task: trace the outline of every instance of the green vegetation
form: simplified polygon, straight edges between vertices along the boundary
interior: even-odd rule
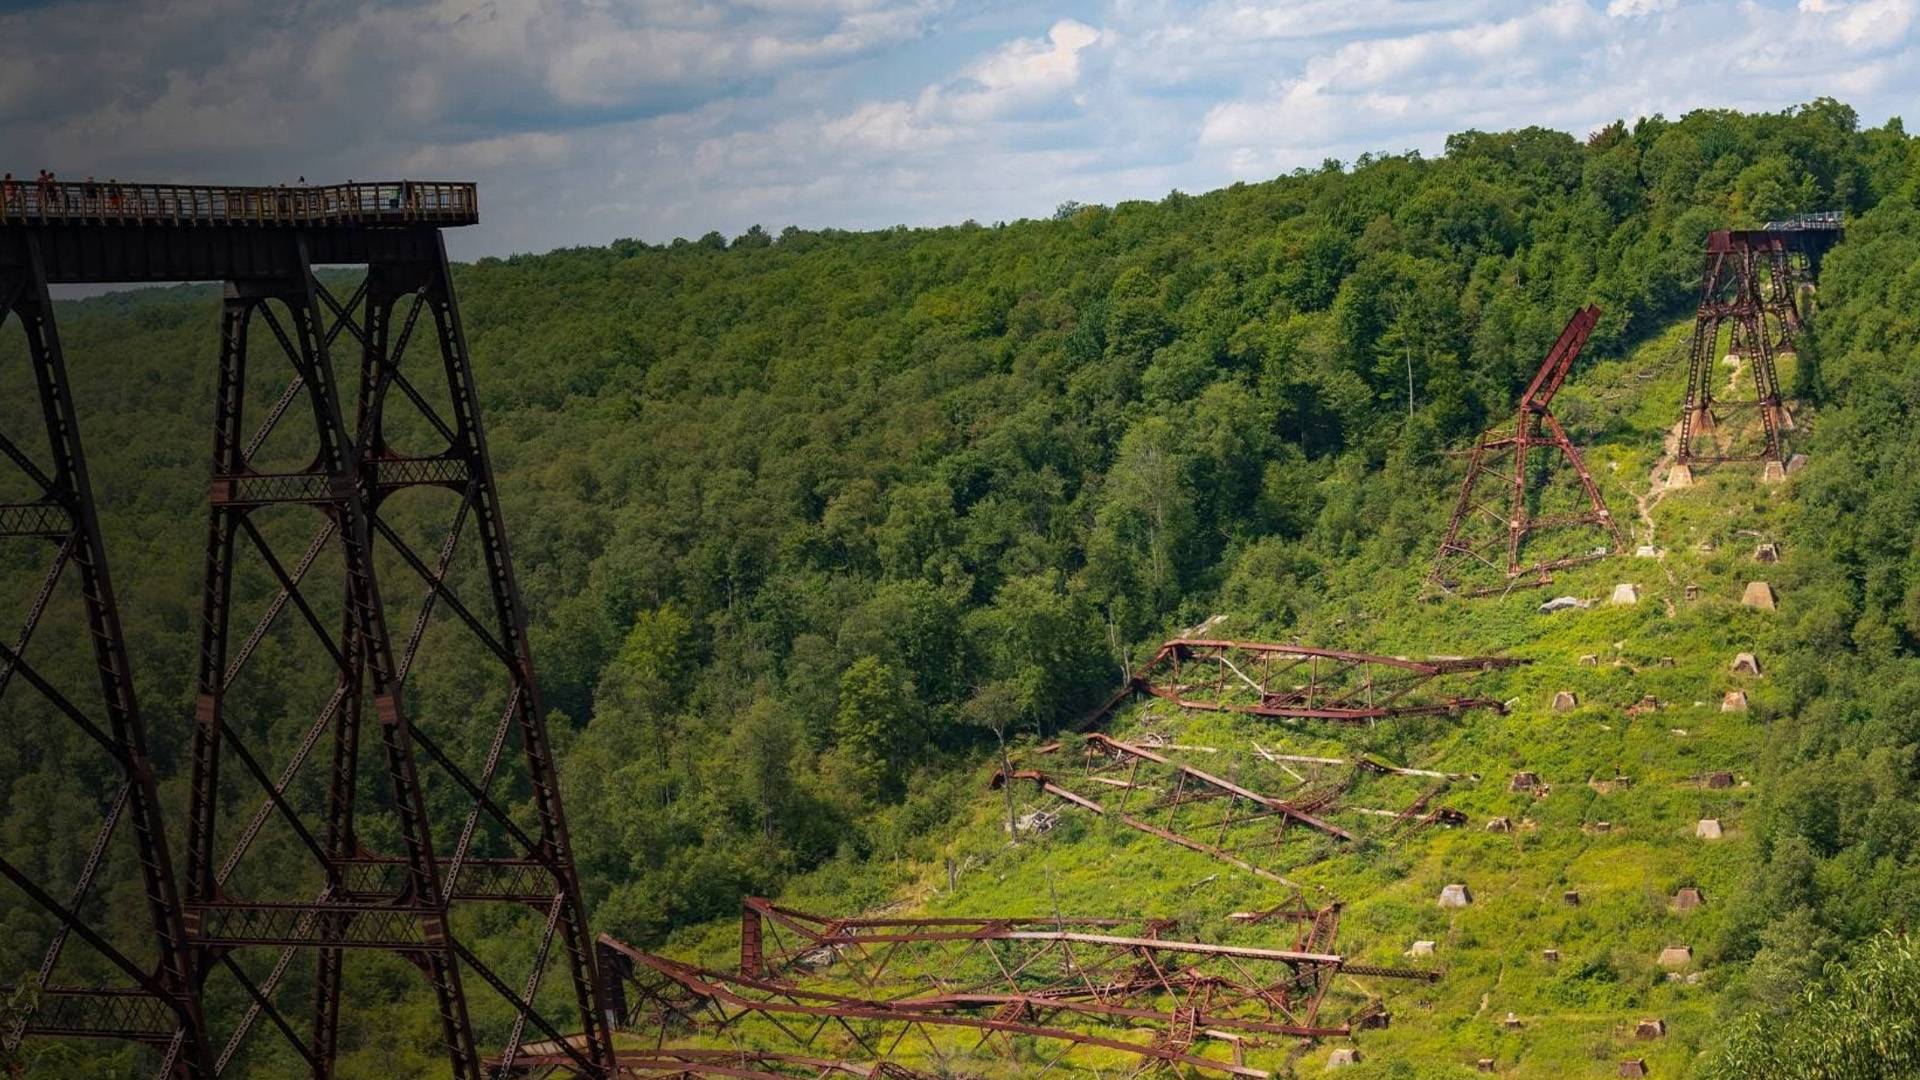
[[[1851,1080],[1855,1078],[1908,1076],[1920,1071],[1920,1039],[1912,1019],[1920,1010],[1920,963],[1910,939],[1888,935],[1875,938],[1835,978],[1809,985],[1793,1008],[1772,1016],[1758,1011],[1742,1019],[1707,1075],[1762,1080]]]
[[[1328,860],[1290,874],[1349,901],[1342,949],[1388,963],[1418,937],[1437,941],[1447,980],[1396,994],[1394,1027],[1365,1035],[1356,1078],[1466,1076],[1481,1055],[1520,1076],[1609,1076],[1618,1057],[1647,1056],[1654,1074],[1785,1075],[1846,1027],[1808,1011],[1803,995],[1858,943],[1919,916],[1920,487],[1920,152],[1897,124],[1861,132],[1849,108],[1823,100],[1780,115],[1705,112],[1606,128],[1585,142],[1546,130],[1455,135],[1443,157],[1384,156],[1161,202],[1065,208],[1050,221],[871,233],[801,231],[563,251],[459,268],[459,288],[562,764],[580,870],[599,927],[640,945],[723,955],[740,895],[764,892],[828,912],[905,899],[938,910],[1170,914],[1217,935],[1224,912],[1278,900],[1247,875],[1136,833],[1072,814],[1035,843],[1005,843],[1006,804],[983,783],[1003,736],[1016,759],[1104,694],[1163,637],[1219,613],[1226,633],[1400,653],[1510,652],[1537,662],[1484,683],[1515,711],[1341,733],[1133,707],[1116,722],[1230,750],[1350,751],[1485,777],[1447,794],[1475,823]],[[183,807],[217,293],[196,287],[80,301],[61,316],[166,800]],[[1782,488],[1729,468],[1655,501],[1649,488],[1682,386],[1686,324],[1707,230],[1826,207],[1849,210],[1849,238],[1826,261],[1814,342],[1789,366],[1811,465]],[[1419,584],[1459,478],[1455,449],[1505,412],[1577,303],[1601,305],[1600,327],[1555,410],[1583,448],[1618,518],[1665,558],[1610,560],[1563,574],[1552,593],[1603,598],[1616,580],[1641,583],[1641,604],[1539,616],[1540,594],[1425,604]],[[76,807],[64,763],[89,759],[78,735],[8,695],[0,722],[27,735],[0,743],[0,847],[49,879],[70,878],[94,812]],[[350,1076],[434,1076],[432,1006],[401,964],[354,967],[345,1037]],[[484,726],[456,662],[410,679],[409,698],[426,723]],[[134,1075],[132,1057],[86,1046],[34,1051],[29,1075]],[[1741,609],[1752,530],[1781,541],[1777,614]],[[0,909],[0,968],[31,971],[46,927],[14,903]],[[305,721],[293,693],[251,701],[249,723],[287,739]],[[1842,997],[1886,995],[1873,975],[1901,946],[1881,945],[1834,979]],[[1653,955],[1679,940],[1692,944],[1699,981],[1666,980]],[[122,859],[100,918],[139,920]],[[1544,801],[1506,791],[1505,776],[1525,767],[1555,785]],[[1470,883],[1477,903],[1445,913],[1432,898],[1451,880]],[[20,386],[18,335],[0,334],[0,377]],[[525,928],[509,921],[465,930],[484,951]],[[1700,886],[1708,904],[1684,917],[1666,903],[1677,886]],[[1744,681],[1726,669],[1736,649],[1759,653],[1765,675]],[[29,400],[0,394],[0,428],[21,431]],[[261,1050],[246,1075],[294,1075],[290,1061]],[[1710,792],[1690,779],[1722,768],[1752,785]],[[1633,1042],[1640,1015],[1666,1018],[1667,1040]],[[1692,839],[1701,816],[1728,823],[1719,845]],[[23,593],[28,562],[7,550],[4,580]],[[1746,687],[1752,711],[1720,713],[1721,692]],[[1501,835],[1479,828],[1495,814],[1537,825]],[[1776,1050],[1763,1035],[1784,1016],[1796,1034]],[[1545,709],[1562,687],[1582,696],[1573,713]],[[1644,693],[1667,705],[1628,719]],[[476,1017],[496,1041],[505,1015]]]

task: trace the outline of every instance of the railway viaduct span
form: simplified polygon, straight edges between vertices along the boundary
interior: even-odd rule
[[[581,1076],[608,1076],[613,1055],[540,695],[441,230],[478,222],[473,184],[408,182],[291,188],[20,182],[0,193],[0,325],[0,333],[23,333],[42,430],[0,432],[0,542],[21,628],[0,643],[0,694],[78,731],[93,758],[72,772],[107,780],[97,799],[97,837],[87,852],[0,852],[0,872],[50,931],[37,970],[1,973],[0,1039],[101,1038],[143,1043],[159,1077],[236,1076],[256,1051],[330,1077],[340,1050],[340,1001],[353,955],[389,953],[432,988],[444,1054],[457,1078],[512,1072],[523,1041],[545,1041]],[[202,602],[193,666],[186,810],[161,804],[133,676],[49,287],[66,283],[223,282],[217,349]],[[486,710],[457,724],[424,722],[405,688],[417,660],[456,663]],[[135,859],[144,920],[104,919],[103,863]],[[298,685],[249,686],[249,661],[263,651],[313,672],[309,702]],[[479,955],[466,930],[520,919],[525,956]],[[179,865],[168,832],[185,833]]]

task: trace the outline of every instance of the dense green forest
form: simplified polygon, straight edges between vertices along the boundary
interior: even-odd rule
[[[1217,612],[1321,646],[1364,644],[1366,619],[1414,602],[1459,472],[1446,454],[1506,411],[1577,304],[1603,309],[1585,364],[1622,360],[1691,312],[1707,231],[1813,210],[1845,209],[1849,235],[1825,261],[1814,333],[1794,364],[1794,394],[1813,417],[1785,526],[1782,612],[1755,776],[1752,877],[1724,921],[1720,959],[1744,967],[1720,1006],[1737,1038],[1715,1075],[1811,1075],[1768,1054],[1820,1055],[1830,1024],[1802,998],[1826,979],[1868,998],[1885,987],[1843,967],[1853,947],[1920,917],[1920,503],[1920,207],[1920,147],[1896,122],[1863,131],[1849,107],[1824,100],[1774,115],[1708,111],[1609,126],[1584,138],[1542,129],[1453,135],[1441,157],[1385,154],[1160,202],[1062,206],[1047,220],[861,233],[800,230],[566,250],[458,267],[458,285],[560,758],[579,867],[597,928],[648,946],[734,913],[742,894],[777,894],[795,880],[848,908],[884,901],[912,864],[938,864],[999,740],[1051,733],[1107,693],[1162,639]],[[184,287],[71,302],[60,312],[167,804],[183,807],[218,292]],[[9,697],[0,718],[35,735],[0,743],[0,847],[57,878],[96,811],[59,812],[57,774],[84,748]],[[433,1075],[431,1007],[415,982],[372,974],[356,987],[347,1034],[353,1075]],[[11,899],[0,911],[0,965],[31,972],[46,926]],[[88,1047],[29,1052],[30,1075],[132,1071],[131,1059]],[[1622,429],[1604,401],[1571,396],[1561,416],[1583,441]],[[462,702],[459,671],[443,665],[408,684],[425,711]],[[1868,953],[1875,971],[1906,971],[1912,995],[1912,948],[1891,938]],[[0,423],[20,428],[32,403],[9,392]],[[19,386],[19,335],[8,327],[0,357]],[[9,595],[32,587],[9,553]],[[253,1076],[291,1068],[262,1057]]]

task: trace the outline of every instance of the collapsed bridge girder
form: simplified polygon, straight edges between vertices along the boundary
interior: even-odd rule
[[[1034,1011],[1079,1013],[1098,1019],[1124,1019],[1130,1032],[1135,1022],[1158,1020],[1172,1026],[1175,1016],[1146,1010],[1129,1010],[1125,1014],[1093,1004],[1011,995],[976,995],[971,1000],[875,1001],[856,996],[802,990],[783,983],[698,968],[641,952],[603,935],[600,963],[624,978],[644,1004],[686,996],[698,1003],[698,1014],[690,1013],[680,1005],[659,1014],[667,1021],[653,1030],[670,1030],[682,1018],[705,1014],[716,1029],[735,1027],[746,1015],[762,1016],[775,1023],[815,1021],[821,1030],[838,1026],[870,1053],[897,1046],[908,1031],[918,1030],[929,1044],[936,1045],[935,1029],[961,1029],[980,1033],[980,1047],[995,1036],[1024,1036],[1060,1044],[1063,1051],[1081,1047],[1131,1054],[1145,1061],[1164,1062],[1246,1077],[1266,1077],[1266,1071],[1236,1066],[1155,1041],[1144,1043],[1026,1019]],[[631,1013],[629,1023],[648,1024],[648,1017]],[[866,1032],[850,1027],[850,1021],[866,1021]],[[1345,1028],[1314,1032],[1327,1035],[1345,1034]],[[794,1041],[804,1045],[812,1038],[795,1036]]]
[[[1033,1039],[1059,1057],[1078,1051],[1132,1056],[1143,1066],[1170,1065],[1240,1077],[1268,1076],[1242,1061],[1242,1047],[1344,1035],[1384,1017],[1379,1000],[1368,996],[1345,1022],[1320,1019],[1323,1005],[1340,974],[1433,981],[1440,972],[1355,965],[1332,949],[1339,907],[1269,912],[1275,920],[1300,924],[1297,948],[1285,949],[1177,940],[1173,920],[1060,917],[826,917],[750,897],[742,906],[741,972],[721,972],[647,953],[603,934],[598,965],[617,1027],[643,1034],[657,1049],[619,1051],[616,1072],[636,1076],[828,1076],[920,1077],[897,1057],[903,1040],[914,1032],[951,1076],[956,1059],[999,1039]],[[668,1037],[723,1032],[737,1043],[728,1051],[668,1049]],[[511,1069],[512,1076],[536,1076],[559,1064],[545,1045],[531,1044]],[[774,1051],[738,1048],[748,1020],[763,1021],[751,1030],[789,1044]],[[816,1046],[828,1033],[848,1040],[855,1065]],[[1208,1042],[1231,1046],[1232,1061],[1203,1054]]]
[[[1085,735],[1085,765],[1077,777],[1032,770],[995,771],[990,785],[996,789],[1011,781],[1030,781],[1041,791],[1070,804],[1277,883],[1298,887],[1275,868],[1291,831],[1305,830],[1332,844],[1351,845],[1372,834],[1394,841],[1432,824],[1458,825],[1465,817],[1452,807],[1430,805],[1456,778],[1427,770],[1407,770],[1361,759],[1329,783],[1304,777],[1284,799],[1168,758],[1154,748],[1132,744],[1096,732]],[[1398,811],[1349,808],[1344,801],[1355,783],[1368,776],[1428,777],[1440,780]],[[1385,828],[1362,834],[1333,820],[1331,815],[1352,809],[1357,814],[1392,818]],[[1145,805],[1135,808],[1136,793],[1146,792]],[[1062,749],[1057,743],[1040,749],[1050,754]],[[1106,792],[1117,792],[1117,803],[1106,802]],[[1312,861],[1319,856],[1310,850],[1299,861]]]
[[[936,1075],[889,1062],[866,1063],[807,1055],[764,1051],[677,1047],[619,1051],[612,1076],[654,1080],[702,1080],[707,1077],[725,1077],[734,1080],[941,1080]],[[529,1044],[520,1058],[520,1075],[538,1078],[562,1075],[572,1059],[546,1044]]]
[[[1041,916],[985,918],[928,916],[831,918],[778,905],[762,897],[746,897],[742,903],[739,971],[744,975],[780,978],[790,970],[808,968],[810,959],[829,949],[833,961],[844,965],[839,969],[871,990],[877,989],[898,946],[911,943],[964,942],[1006,938],[1009,933],[1039,929],[1087,933],[1132,931],[1131,936],[1155,939],[1177,926],[1177,921],[1165,919]],[[849,954],[866,963],[844,966]],[[795,944],[788,947],[782,932],[795,936]],[[885,955],[874,955],[879,947],[885,947]]]
[[[1492,698],[1429,694],[1437,680],[1522,665],[1528,661],[1513,658],[1483,657],[1414,659],[1294,645],[1215,639],[1176,638],[1165,643],[1130,680],[1129,691],[1150,694],[1189,709],[1235,712],[1272,718],[1326,720],[1351,724],[1368,724],[1383,719],[1457,714],[1482,707],[1504,713],[1504,704]],[[1080,725],[1084,731],[1105,716],[1103,711]],[[1118,697],[1105,707],[1108,712],[1122,700]]]

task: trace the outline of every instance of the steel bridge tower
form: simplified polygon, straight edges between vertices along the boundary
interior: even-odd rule
[[[1843,221],[1836,211],[1768,223],[1761,229],[1715,231],[1709,235],[1694,331],[1690,341],[1688,379],[1678,430],[1675,464],[1668,482],[1677,487],[1693,482],[1693,467],[1742,462],[1761,462],[1769,481],[1784,477],[1785,435],[1793,426],[1775,364],[1777,351],[1793,351],[1805,324],[1800,292],[1816,278],[1823,254],[1843,236]],[[1723,353],[1750,368],[1751,398],[1742,400],[1716,392]],[[1758,434],[1740,432],[1757,421]]]
[[[0,508],[0,545],[46,552],[43,576],[9,590],[28,598],[20,632],[0,646],[0,693],[30,691],[98,751],[88,775],[112,778],[96,799],[98,838],[87,853],[0,853],[0,872],[41,914],[50,936],[37,972],[1,973],[6,1048],[35,1037],[127,1039],[150,1045],[162,1077],[239,1075],[251,1040],[277,1042],[267,1052],[329,1078],[341,1048],[340,1001],[351,955],[396,956],[433,990],[442,1050],[456,1078],[512,1072],[527,1040],[583,1076],[608,1076],[613,1055],[538,685],[441,229],[478,222],[474,185],[408,182],[291,189],[102,184],[22,183],[0,192],[0,314],[22,325],[44,432],[0,434],[13,475]],[[190,729],[184,865],[175,867],[135,689],[48,287],[64,283],[222,281],[202,599]],[[131,836],[147,923],[122,941],[99,919],[101,867]],[[523,930],[524,956],[478,955],[466,938],[476,923]],[[78,600],[90,642],[36,639],[47,610]],[[432,660],[458,672],[424,706],[408,677]],[[92,664],[84,695],[51,674]],[[332,359],[337,347],[360,361],[342,378]],[[270,679],[248,666],[260,654],[275,656]]]
[[[1601,310],[1591,305],[1575,311],[1522,395],[1511,427],[1484,431],[1470,455],[1467,473],[1427,583],[1437,594],[1500,595],[1520,585],[1543,585],[1552,582],[1553,572],[1623,551],[1625,541],[1585,461],[1550,408],[1598,321]],[[1536,474],[1536,450],[1550,459],[1557,455],[1579,487],[1579,497],[1543,513],[1536,505],[1548,480]],[[1528,539],[1545,532],[1570,533],[1594,541],[1583,548],[1566,547],[1536,559],[1528,553]]]

